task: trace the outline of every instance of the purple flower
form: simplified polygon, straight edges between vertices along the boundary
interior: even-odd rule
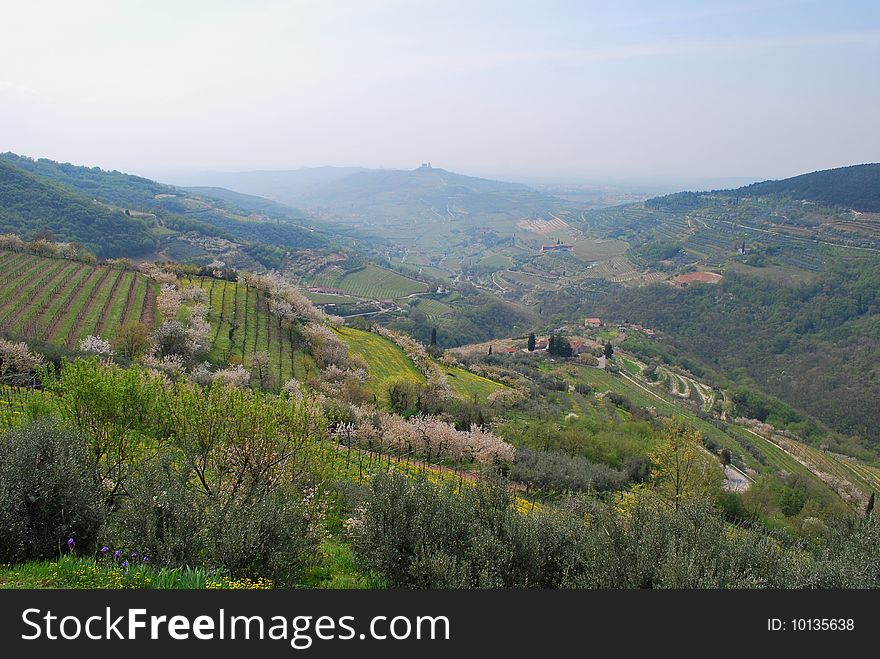
[[[132,560],[136,560],[138,557],[138,552],[134,551],[131,555]]]
[[[106,555],[109,551],[109,547],[105,545],[105,546],[102,547],[101,552],[102,555]]]
[[[127,560],[124,560],[121,565],[122,565],[122,567],[127,569],[129,564]]]
[[[144,556],[143,559],[143,563],[145,563],[145,564],[150,562],[150,559],[146,556]]]
[[[75,547],[75,542],[73,538],[69,537],[67,540],[67,545],[69,549],[73,549],[74,545]]]
[[[117,559],[119,559],[121,555],[121,550],[117,549],[114,554],[114,558]]]

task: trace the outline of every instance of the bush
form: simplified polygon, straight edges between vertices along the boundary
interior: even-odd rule
[[[172,466],[166,456],[162,455],[150,464],[142,466],[127,485],[127,496],[116,498],[116,507],[108,517],[103,540],[115,547],[135,549],[148,556],[158,565],[180,566],[201,564],[204,558],[203,548],[205,535],[201,530],[205,525],[204,504]]]
[[[318,521],[309,493],[298,492],[291,488],[281,488],[255,501],[229,501],[222,497],[213,502],[207,513],[210,536],[208,544],[209,564],[224,569],[234,577],[269,578],[278,586],[294,586],[317,555],[321,539]]]
[[[133,479],[127,497],[121,497],[118,506],[110,516],[105,531],[105,540],[113,546],[136,550],[151,557],[154,564],[172,567],[203,566],[221,571],[233,577],[267,578],[279,585],[293,585],[309,565],[320,543],[312,497],[292,486],[280,488],[253,498],[234,497],[221,493],[208,497],[193,490],[169,462],[161,458],[149,467],[143,467]]]
[[[779,546],[779,541],[742,528],[733,534],[722,516],[706,501],[687,502],[676,511],[647,496],[637,498],[625,510],[607,504],[570,505],[544,513],[521,514],[515,511],[509,490],[502,484],[470,486],[457,495],[452,488],[440,489],[425,480],[379,474],[372,481],[371,494],[361,514],[351,525],[355,555],[361,565],[376,572],[390,587],[651,588],[771,588],[809,586],[818,578],[807,563]],[[824,576],[827,582],[855,580],[854,574]],[[835,550],[836,554],[852,551],[851,543]]]
[[[90,548],[94,546],[104,513],[102,489],[95,483],[85,442],[77,432],[48,419],[39,419],[22,428],[8,432],[0,441],[0,562],[19,562],[24,560],[52,558],[59,555],[68,538],[73,538],[78,548]]]
[[[511,479],[551,492],[603,491],[620,489],[626,483],[626,476],[621,472],[602,464],[596,464],[580,456],[570,456],[562,453],[538,451],[522,448],[517,452],[517,460],[510,468],[509,475]]]

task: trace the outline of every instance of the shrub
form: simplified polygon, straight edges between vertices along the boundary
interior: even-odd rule
[[[205,524],[204,504],[187,485],[185,478],[174,469],[167,455],[161,455],[149,465],[143,465],[127,484],[127,495],[116,499],[116,506],[108,517],[103,540],[117,547],[137,548],[159,565],[178,566],[202,564],[204,535],[201,531]]]
[[[85,441],[75,430],[59,425],[49,419],[39,419],[22,428],[8,432],[0,441],[0,562],[13,562],[57,556],[69,537],[74,539],[77,547],[89,547],[94,544],[103,516],[103,492],[95,483]]]
[[[234,577],[269,578],[279,586],[294,586],[313,561],[321,541],[320,519],[311,491],[301,492],[291,488],[283,488],[274,491],[259,499],[251,501],[234,501],[220,496],[207,510],[209,535],[207,546],[210,565],[221,567]]]
[[[552,492],[570,492],[594,490],[599,491],[620,489],[627,479],[624,473],[602,464],[596,464],[580,456],[570,456],[562,453],[538,451],[522,448],[517,453],[517,460],[510,468],[509,475],[511,479]]]
[[[768,537],[741,528],[732,534],[723,517],[706,501],[686,501],[676,510],[650,496],[635,496],[630,506],[598,504],[564,506],[549,512],[524,515],[515,511],[510,493],[503,484],[469,486],[458,496],[452,488],[439,489],[425,480],[379,474],[372,483],[370,495],[359,516],[350,522],[355,556],[362,566],[374,570],[390,587],[661,588],[720,588],[803,587],[819,580],[809,564]],[[834,575],[831,567],[823,568],[824,583],[858,583],[858,575],[849,569]],[[829,551],[829,559],[855,550],[854,543],[844,541]],[[875,578],[878,572],[867,556],[858,564]],[[862,534],[866,539],[877,535],[876,527]]]

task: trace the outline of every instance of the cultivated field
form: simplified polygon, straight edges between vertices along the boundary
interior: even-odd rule
[[[351,353],[361,357],[367,362],[369,379],[366,384],[370,391],[381,398],[387,397],[386,387],[388,382],[393,379],[407,379],[421,384],[425,384],[425,378],[401,348],[391,341],[372,332],[364,331],[346,327],[335,328],[340,337],[349,347]]]
[[[337,271],[323,274],[311,279],[310,285],[332,288],[338,288],[352,295],[376,300],[401,298],[416,293],[421,293],[427,291],[428,285],[387,269],[370,264],[363,268],[348,272]]]
[[[284,326],[278,318],[270,314],[265,296],[256,289],[240,283],[211,278],[199,278],[188,282],[203,288],[207,293],[209,310],[208,317],[212,333],[212,347],[207,359],[218,365],[229,363],[246,363],[255,352],[264,352],[269,355],[272,371],[279,384],[294,378],[303,380],[316,366],[290,327]]]
[[[0,251],[0,330],[5,334],[74,348],[84,336],[97,335],[110,339],[118,328],[131,321],[140,321],[150,326],[155,322],[157,289],[155,284],[139,273],[109,267],[15,252]]]

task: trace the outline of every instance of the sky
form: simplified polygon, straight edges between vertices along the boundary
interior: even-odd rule
[[[712,2],[644,1],[529,2],[465,0],[177,1],[85,0],[4,2],[0,13],[0,150],[146,175],[169,181],[188,172],[287,169],[322,165],[413,168],[426,161],[456,172],[500,178],[555,181],[678,180],[740,177],[758,180],[880,159],[880,2],[769,0]]]

